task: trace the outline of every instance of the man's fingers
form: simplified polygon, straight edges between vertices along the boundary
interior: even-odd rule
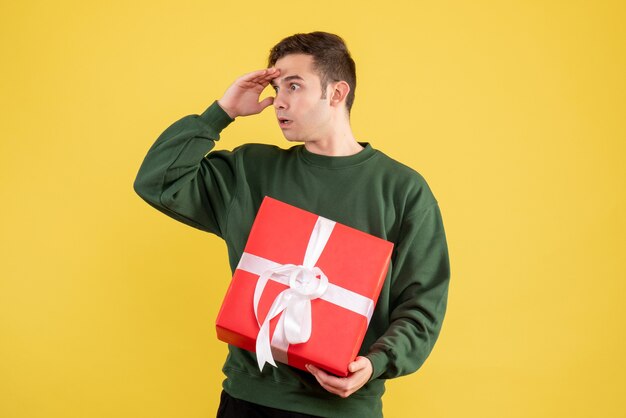
[[[257,70],[243,75],[240,80],[244,81],[257,82],[262,79],[266,79],[269,80],[276,77],[279,70],[275,68],[268,68],[270,69]]]
[[[274,79],[279,76],[280,70],[273,68],[262,70],[253,71],[249,73],[242,76],[235,82],[233,86],[237,86],[241,89],[248,90],[248,89],[256,91],[260,88],[265,89],[268,85],[272,79]]]
[[[341,380],[343,379],[331,375],[316,367],[312,365],[309,365],[308,368],[320,382],[333,387],[337,386],[341,386]]]
[[[266,75],[267,71],[267,69],[262,69],[264,70],[258,70],[251,72],[247,73],[240,77],[240,80],[247,81],[251,81],[256,78]]]
[[[371,373],[367,369],[367,362],[365,367],[361,368],[356,372],[344,378],[337,377],[329,374],[318,368],[312,365],[307,365],[307,369],[312,373],[323,388],[328,391],[344,398],[349,396],[363,386],[367,381]],[[352,363],[360,363],[358,360]],[[364,359],[369,362],[365,357]]]
[[[266,73],[265,78],[269,81],[276,78],[280,75],[280,70],[275,68],[271,68],[270,70],[269,68],[267,75]]]
[[[345,398],[358,390],[367,383],[372,374],[372,365],[369,358],[360,356],[350,363],[348,367],[350,374],[344,378],[334,376],[312,365],[306,365],[307,369],[313,374],[318,382],[325,390]]]
[[[314,376],[320,385],[327,391],[340,396],[345,397],[349,396],[350,393],[344,388],[340,378],[335,377],[330,375],[314,366],[308,364],[307,368]]]

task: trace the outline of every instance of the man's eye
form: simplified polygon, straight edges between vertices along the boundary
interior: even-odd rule
[[[278,86],[272,86],[272,88],[276,91],[274,92],[278,92]]]
[[[301,87],[297,84],[293,83],[290,85],[290,89],[292,90],[296,90],[300,88]]]

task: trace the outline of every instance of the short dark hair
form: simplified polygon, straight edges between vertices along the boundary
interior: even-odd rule
[[[282,57],[292,54],[304,54],[313,56],[313,68],[320,76],[322,91],[322,98],[326,98],[326,88],[330,82],[341,81],[346,81],[350,88],[346,101],[346,106],[349,115],[355,98],[356,76],[355,63],[350,54],[344,40],[337,35],[325,32],[316,31],[309,33],[298,33],[283,39],[271,49],[268,59],[268,67],[272,67]]]

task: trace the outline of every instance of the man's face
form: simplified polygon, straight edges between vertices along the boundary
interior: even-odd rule
[[[313,141],[326,138],[332,127],[332,117],[328,94],[323,99],[319,76],[313,71],[313,57],[305,54],[290,54],[278,60],[274,66],[280,70],[280,76],[270,82],[276,91],[276,95],[273,103],[279,125],[286,139],[290,141]]]

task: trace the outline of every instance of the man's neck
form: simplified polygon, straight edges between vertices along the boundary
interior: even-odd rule
[[[304,145],[307,150],[312,153],[329,156],[346,156],[353,155],[359,152],[363,149],[363,146],[359,144],[352,133],[350,126],[347,124],[338,129],[333,131],[331,135],[324,139],[305,141]]]

